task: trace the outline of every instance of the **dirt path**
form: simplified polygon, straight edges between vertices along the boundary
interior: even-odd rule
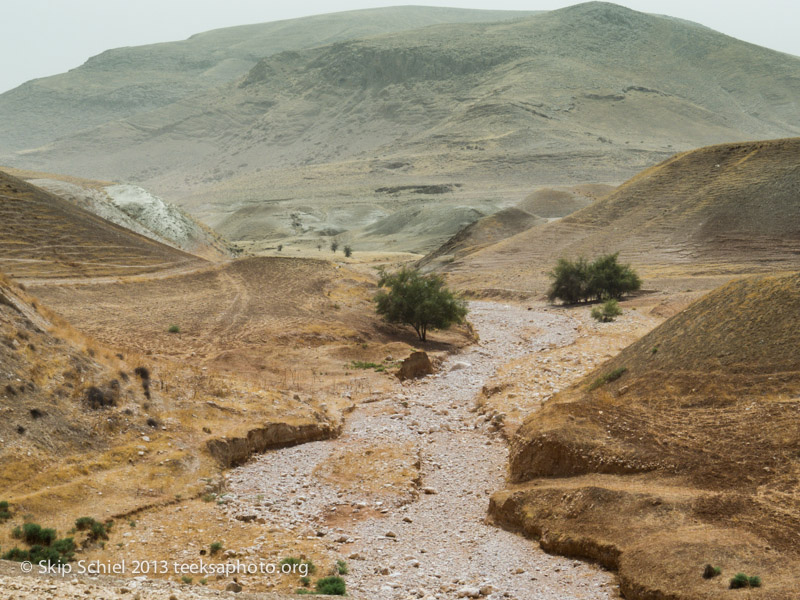
[[[596,599],[617,597],[612,576],[590,565],[543,553],[534,542],[484,523],[490,493],[503,487],[508,446],[487,420],[471,411],[476,394],[501,364],[524,354],[573,343],[577,324],[569,318],[543,309],[530,311],[494,303],[471,303],[470,318],[481,338],[480,343],[445,361],[438,374],[398,388],[398,393],[358,407],[348,418],[343,435],[336,440],[312,443],[268,453],[228,474],[229,511],[293,528],[299,536],[319,536],[348,563],[348,592],[355,597],[382,599],[479,597],[519,599]],[[337,464],[359,471],[342,483],[326,475],[336,470]],[[382,456],[390,463],[376,469],[369,457]],[[407,475],[409,466],[416,468],[417,482]]]

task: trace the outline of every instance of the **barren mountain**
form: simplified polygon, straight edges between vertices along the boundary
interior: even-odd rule
[[[547,274],[559,257],[575,258],[619,251],[622,260],[630,262],[649,280],[680,289],[688,284],[684,278],[709,278],[712,283],[738,274],[797,269],[800,264],[800,138],[771,141],[717,145],[677,155],[627,181],[609,196],[556,222],[528,230],[445,266],[456,283],[468,289],[500,287],[542,295],[547,287]]]
[[[187,40],[107,50],[66,73],[30,81],[0,96],[0,152],[35,148],[79,131],[164,106],[243,76],[262,58],[281,52],[322,46],[339,41],[417,28],[438,23],[464,23],[499,21],[531,14],[523,11],[491,11],[428,7],[402,6],[319,15],[303,18],[219,29],[195,35]]]
[[[356,230],[424,199],[440,206],[469,206],[485,214],[522,199],[533,189],[549,184],[620,181],[680,150],[726,141],[798,135],[797,98],[800,93],[800,59],[735,40],[693,23],[637,12],[611,4],[589,3],[502,23],[442,25],[277,54],[261,60],[240,80],[166,106],[76,134],[47,147],[7,158],[11,162],[95,177],[132,181],[183,205],[224,234],[234,236],[243,221],[251,224],[247,236],[268,235],[280,223],[287,223],[297,205],[310,205]],[[423,191],[430,184],[450,184],[452,194],[429,196]],[[456,221],[436,232],[441,242],[463,225]],[[390,198],[377,190],[405,186],[412,191]],[[328,228],[310,224],[306,236]]]
[[[526,421],[512,441],[510,457],[512,487],[493,496],[491,512],[501,523],[535,535],[546,549],[595,559],[620,572],[621,588],[627,598],[719,599],[737,571],[761,578],[763,589],[757,597],[780,600],[796,596],[800,510],[798,499],[798,421],[800,381],[797,316],[800,312],[800,274],[778,277],[759,277],[733,282],[708,294],[621,352],[576,385],[556,395]],[[702,578],[705,564],[721,568],[722,577]]]

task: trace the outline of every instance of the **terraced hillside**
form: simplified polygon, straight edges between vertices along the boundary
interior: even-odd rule
[[[736,281],[708,294],[633,344],[577,384],[547,402],[526,420],[511,442],[510,487],[493,495],[491,512],[498,521],[536,536],[545,549],[595,559],[619,571],[625,598],[723,598],[730,579],[737,571],[762,578],[762,589],[753,591],[753,597],[779,600],[798,595],[796,573],[800,559],[800,512],[798,474],[800,470],[800,357],[795,350],[800,342],[800,273],[779,277],[759,277]],[[705,564],[721,567],[723,577],[703,579]]]
[[[800,265],[800,143],[800,137],[782,140],[718,145],[676,155],[630,179],[609,196],[558,221],[526,231],[446,266],[454,282],[467,289],[503,287],[542,295],[547,288],[549,272],[559,257],[575,258],[619,251],[623,261],[630,262],[644,275],[646,286],[708,286],[737,274],[770,272],[797,269]],[[696,284],[706,278],[710,283]]]
[[[0,171],[0,222],[4,223],[0,231],[0,266],[7,274],[16,278],[75,278],[123,276],[200,266],[204,260],[155,241],[105,220],[61,198]]]

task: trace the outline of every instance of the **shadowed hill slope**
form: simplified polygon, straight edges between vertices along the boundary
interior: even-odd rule
[[[197,34],[181,41],[107,50],[66,73],[30,81],[0,96],[0,152],[41,146],[61,137],[108,122],[151,110],[241,77],[262,58],[280,52],[321,46],[339,41],[422,27],[440,23],[461,23],[498,21],[531,14],[523,11],[491,11],[428,7],[402,6],[319,15],[303,18],[219,29]]]
[[[518,484],[494,495],[491,511],[505,525],[521,528],[541,538],[542,545],[555,551],[593,557],[619,570],[625,598],[718,598],[735,572],[761,576],[764,586],[758,597],[780,599],[796,596],[798,583],[792,574],[800,563],[800,501],[797,475],[800,471],[800,357],[795,350],[800,342],[800,274],[777,277],[760,277],[732,282],[708,294],[621,352],[579,384],[554,397],[526,421],[513,440],[510,457],[511,479]],[[722,568],[724,577],[706,581],[700,576],[707,562]]]
[[[131,275],[200,265],[206,261],[155,241],[105,220],[61,198],[0,171],[0,221],[4,224],[0,230],[0,265],[7,274],[16,278],[76,278]]]
[[[647,279],[662,281],[692,277],[728,277],[732,274],[797,269],[800,262],[800,138],[713,146],[677,155],[635,176],[611,194],[588,207],[558,221],[520,234],[448,266],[454,281],[468,289],[478,289],[502,272],[505,286],[543,294],[547,285],[547,274],[559,257],[595,256],[601,253],[620,251],[622,260],[633,263]]]
[[[476,207],[524,195],[541,185],[622,180],[680,150],[729,140],[762,139],[800,134],[796,118],[800,84],[800,59],[748,44],[692,23],[641,13],[610,4],[592,2],[508,22],[442,25],[272,55],[257,63],[243,79],[200,95],[72,136],[39,151],[9,157],[10,164],[45,167],[49,170],[133,181],[194,211],[212,226],[224,220],[227,231],[238,231],[236,220],[258,219],[261,211],[272,212],[277,201],[346,208],[342,219],[355,229],[369,225],[375,214],[362,215],[364,204],[391,212],[401,208],[375,191],[388,186],[453,183],[453,193],[436,201]],[[456,231],[442,232],[442,242]]]

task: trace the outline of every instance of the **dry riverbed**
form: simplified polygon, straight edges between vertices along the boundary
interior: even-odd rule
[[[228,472],[226,509],[232,516],[293,529],[299,537],[320,538],[332,554],[346,561],[348,593],[357,598],[384,599],[477,597],[522,599],[596,599],[617,597],[615,578],[595,566],[543,553],[534,542],[485,523],[489,494],[504,486],[508,448],[493,420],[474,412],[475,397],[503,364],[518,357],[572,344],[578,334],[579,322],[557,311],[531,310],[501,304],[472,302],[470,319],[481,337],[480,343],[444,361],[436,375],[402,385],[398,392],[361,405],[348,417],[342,437],[266,453],[244,466]]]

